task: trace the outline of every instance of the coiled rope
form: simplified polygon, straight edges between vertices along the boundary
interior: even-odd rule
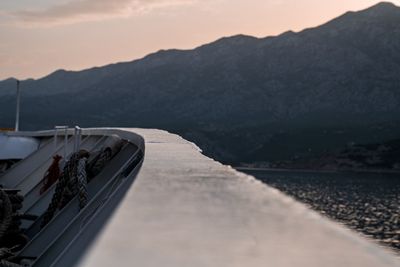
[[[3,260],[0,260],[0,267],[22,267],[22,265],[15,263],[5,260],[1,259]]]
[[[79,192],[79,205],[80,209],[84,208],[86,205],[88,201],[87,182],[87,177],[86,168],[87,158],[83,158],[79,160],[77,168],[77,176]]]
[[[13,250],[17,250],[23,247],[28,241],[26,237],[22,233],[20,226],[21,223],[20,218],[17,212],[22,206],[23,196],[19,195],[17,190],[10,190],[6,191],[0,188],[0,245],[2,246],[0,249],[0,267],[22,267],[19,264],[12,262],[15,256]]]
[[[88,165],[88,174],[89,178],[92,178],[99,174],[106,164],[112,157],[112,152],[110,148],[106,147],[104,148],[98,152],[96,152],[97,154],[90,162]]]
[[[53,197],[46,211],[43,216],[43,219],[41,223],[41,228],[48,224],[58,210],[63,208],[74,196],[78,195],[79,199],[79,205],[80,209],[84,208],[88,202],[88,197],[87,186],[88,182],[100,172],[112,157],[112,151],[110,147],[104,147],[88,164],[89,153],[85,149],[71,155],[70,160],[66,162],[63,172],[60,174]],[[50,174],[50,167],[49,172]]]
[[[2,242],[6,233],[6,232],[10,226],[12,221],[12,204],[8,195],[3,189],[0,189],[0,197],[1,213],[0,234],[0,242]]]
[[[78,167],[80,163],[81,165],[80,170],[81,176],[86,175],[85,166],[86,168],[86,161],[89,156],[89,154],[86,150],[82,150],[73,154],[72,154],[69,161],[67,161],[62,174],[59,179],[56,186],[55,192],[52,197],[52,199],[46,211],[43,216],[43,219],[41,223],[41,228],[48,224],[55,214],[58,209],[62,209],[78,192]],[[87,181],[84,185],[86,190]],[[82,162],[81,159],[86,159]],[[86,193],[86,200],[87,198],[87,191]]]

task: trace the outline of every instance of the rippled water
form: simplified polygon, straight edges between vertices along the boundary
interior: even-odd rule
[[[382,243],[395,249],[400,253],[400,174],[347,173],[294,172],[288,171],[245,171],[264,182],[288,194],[305,203],[314,209],[352,228],[378,240]]]

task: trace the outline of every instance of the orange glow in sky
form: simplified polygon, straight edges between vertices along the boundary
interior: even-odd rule
[[[225,36],[244,34],[262,37],[279,34],[288,30],[299,31],[305,28],[317,26],[348,11],[362,10],[379,2],[374,0],[338,0],[332,1],[310,0],[143,0],[62,0],[58,1],[42,0],[33,1],[27,0],[2,0],[0,4],[0,80],[12,77],[21,79],[42,77],[58,69],[77,70],[123,61],[128,61],[142,57],[157,50],[173,48],[190,49]],[[400,6],[400,0],[392,2]]]

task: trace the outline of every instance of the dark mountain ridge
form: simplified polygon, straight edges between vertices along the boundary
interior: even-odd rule
[[[83,126],[129,126],[162,128],[179,133],[199,144],[207,153],[221,160],[231,162],[264,160],[277,157],[283,158],[312,151],[317,152],[352,142],[378,142],[400,136],[400,8],[390,3],[381,3],[361,12],[349,12],[319,27],[305,30],[298,33],[287,32],[275,37],[259,38],[241,35],[220,39],[192,50],[167,50],[148,55],[142,59],[79,71],[59,70],[42,79],[23,81],[23,95],[22,126],[28,129],[51,127],[55,124],[79,124]],[[13,80],[0,81],[0,121],[7,125],[13,125]]]

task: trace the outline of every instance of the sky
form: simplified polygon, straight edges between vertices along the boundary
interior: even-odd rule
[[[58,69],[77,70],[124,61],[134,60],[161,49],[191,49],[222,37],[243,34],[261,37],[276,35],[289,30],[297,31],[322,24],[348,11],[358,11],[380,2],[373,0],[198,0],[36,0],[0,0],[0,80],[12,77],[20,79],[43,77]],[[393,0],[393,4],[400,5],[400,0]]]

